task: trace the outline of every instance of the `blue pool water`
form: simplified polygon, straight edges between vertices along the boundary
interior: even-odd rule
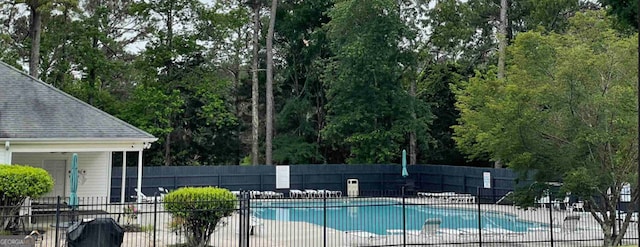
[[[362,230],[378,234],[386,234],[387,229],[402,229],[403,216],[401,203],[390,200],[361,200],[340,199],[336,200],[327,200],[326,221],[327,227],[343,231]],[[307,222],[322,226],[324,222],[324,201],[295,201],[293,202],[260,202],[252,204],[253,211],[257,217],[272,220]],[[435,207],[427,205],[405,205],[406,225],[408,230],[419,230],[427,218],[438,218],[442,221],[440,228],[478,228],[478,210]],[[543,226],[540,224],[518,220],[514,215],[489,212],[481,212],[481,218],[482,228],[501,228],[518,232],[524,232],[530,228]]]

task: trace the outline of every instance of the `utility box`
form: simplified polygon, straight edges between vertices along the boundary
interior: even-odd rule
[[[359,184],[358,179],[347,179],[347,196],[350,197],[358,197],[359,195]]]

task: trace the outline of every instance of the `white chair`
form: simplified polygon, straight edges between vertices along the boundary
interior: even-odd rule
[[[265,198],[272,198],[270,199],[277,198],[283,198],[284,196],[284,194],[279,192],[269,191],[263,191],[262,193],[262,197]]]
[[[571,209],[571,211],[577,210],[575,211],[580,211],[584,212],[585,211],[584,208],[584,203],[583,201],[579,201],[577,202],[572,204]]]
[[[331,191],[332,195],[333,195],[338,198],[341,197],[342,197],[342,191]]]
[[[547,194],[547,196],[545,196],[537,200],[537,202],[542,208],[546,208],[546,206],[549,202],[550,204],[550,198]]]
[[[289,197],[292,198],[302,198],[306,196],[305,192],[304,192],[300,190],[295,189],[291,189],[289,193]]]
[[[387,237],[384,235],[379,235],[374,233],[363,231],[348,231],[350,232],[345,232],[348,239],[347,240],[348,246],[382,246],[386,245],[387,241]]]
[[[320,190],[317,190],[317,193],[318,197],[323,198],[327,198],[332,197],[332,195],[331,191],[322,189],[318,189]]]
[[[252,216],[250,219],[250,223],[249,225],[250,229],[249,234],[251,235],[255,235],[261,230],[263,223],[256,217]]]
[[[263,193],[259,191],[251,190],[253,191],[249,191],[250,198],[253,199],[261,198],[263,197]]]
[[[435,237],[438,232],[439,229],[442,222],[441,219],[435,218],[428,218],[430,219],[426,219],[422,226],[421,230],[408,230],[404,231],[401,229],[388,229],[387,232],[389,234],[403,234],[403,232],[409,235],[425,237]]]
[[[231,192],[234,196],[239,197],[240,195],[240,191],[231,191]]]
[[[142,202],[152,202],[156,201],[160,202],[163,200],[163,196],[162,195],[158,196],[147,196],[143,193],[137,190],[139,189],[135,188],[134,187],[134,191],[135,191],[137,195],[139,195]],[[133,198],[137,198],[137,196],[132,196]]]
[[[563,220],[560,230],[562,232],[572,232],[578,230],[578,226],[580,221],[580,215],[567,215]]]
[[[306,193],[307,198],[315,198],[320,197],[320,195],[318,191],[316,190],[311,189],[307,189],[305,190],[304,191],[305,195]]]

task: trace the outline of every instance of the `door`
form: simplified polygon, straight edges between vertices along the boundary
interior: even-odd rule
[[[66,196],[66,185],[67,175],[66,160],[43,160],[43,168],[50,174],[54,181],[54,187],[52,191],[44,195],[44,197],[55,197],[59,195],[63,198],[67,197]]]

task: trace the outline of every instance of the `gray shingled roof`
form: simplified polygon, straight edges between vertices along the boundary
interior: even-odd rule
[[[57,89],[18,70],[0,61],[0,138],[39,139],[48,138],[71,139],[144,139],[155,138],[150,134],[145,132]]]

